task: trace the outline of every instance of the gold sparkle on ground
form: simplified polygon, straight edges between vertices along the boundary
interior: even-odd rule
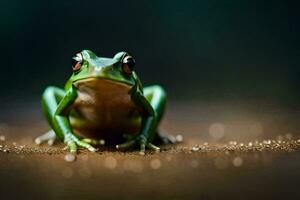
[[[264,151],[281,152],[290,152],[300,150],[300,139],[275,140],[271,139],[259,141],[258,140],[245,143],[239,143],[235,141],[230,141],[226,143],[216,144],[210,144],[206,142],[197,144],[191,147],[189,146],[184,146],[184,144],[167,146],[163,148],[162,152],[169,153],[196,153],[219,152],[223,152],[227,154],[231,152],[260,152]],[[23,154],[67,154],[68,150],[58,147],[39,146],[19,145],[10,143],[3,141],[0,144],[0,153]],[[113,150],[109,147],[104,149],[105,152],[109,152]],[[82,156],[82,160],[87,160],[88,156],[87,154]],[[87,153],[86,149],[80,149],[79,152]],[[152,154],[152,151],[147,151],[146,155]],[[104,151],[97,151],[96,153],[101,153]],[[128,152],[128,154],[134,154],[134,152]],[[120,151],[115,153],[121,153]]]

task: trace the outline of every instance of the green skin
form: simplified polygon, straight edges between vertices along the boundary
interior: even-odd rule
[[[138,147],[141,154],[144,154],[146,147],[159,152],[160,148],[152,144],[153,139],[156,137],[158,124],[162,117],[166,101],[166,95],[162,87],[156,85],[143,88],[141,83],[135,71],[124,71],[124,58],[130,54],[123,52],[119,52],[112,58],[97,57],[92,51],[84,50],[80,53],[83,59],[80,69],[75,71],[67,82],[64,90],[53,86],[47,87],[42,97],[42,103],[43,109],[50,125],[53,130],[37,138],[35,142],[39,144],[45,141],[52,144],[57,137],[66,144],[70,152],[77,152],[78,147],[82,147],[92,151],[96,151],[95,145],[99,144],[99,140],[102,136],[100,131],[87,135],[83,132],[80,133],[75,130],[111,130],[111,134],[122,135],[127,135],[127,141],[121,144],[116,145],[116,149],[126,149],[130,147]],[[133,131],[130,133],[125,131]]]

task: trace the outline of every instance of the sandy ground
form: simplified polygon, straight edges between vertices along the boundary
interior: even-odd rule
[[[70,159],[70,155],[62,149],[64,145],[58,142],[52,148],[46,145],[36,146],[33,142],[34,138],[47,130],[47,125],[41,114],[39,105],[35,103],[27,103],[22,102],[12,107],[5,107],[0,118],[0,199],[153,199],[280,199],[300,199],[300,193],[298,189],[300,181],[300,157],[299,112],[296,106],[273,103],[258,102],[245,104],[237,103],[212,102],[208,103],[198,102],[171,102],[161,128],[174,135],[181,134],[184,138],[184,142],[178,145],[162,146],[162,153],[148,152],[144,157],[134,151],[128,152],[119,152],[109,147],[102,147],[97,153],[91,153],[81,149],[75,162],[67,162],[65,158]]]

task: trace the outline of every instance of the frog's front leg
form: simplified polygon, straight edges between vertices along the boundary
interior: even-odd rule
[[[69,115],[72,105],[75,100],[77,96],[77,92],[76,88],[72,86],[66,93],[62,89],[55,87],[48,87],[43,94],[42,101],[42,106],[47,118],[50,125],[54,131],[57,137],[66,143],[69,148],[71,152],[77,152],[77,146],[80,146],[86,148],[91,151],[96,151],[96,149],[86,142],[79,139],[74,135],[69,119]]]
[[[136,105],[141,108],[142,124],[140,132],[136,138],[132,139],[125,143],[116,146],[116,148],[121,149],[127,148],[137,144],[140,146],[140,154],[144,154],[145,150],[145,146],[156,151],[160,151],[160,148],[156,146],[151,143],[153,140],[157,132],[157,128],[160,121],[162,117],[164,111],[166,100],[166,94],[164,90],[161,86],[156,85],[144,88],[143,92],[138,90],[132,94],[132,98]]]
[[[52,119],[53,117],[59,102],[62,100],[66,93],[65,92],[63,89],[56,87],[50,86],[49,88],[48,86],[42,96],[42,106],[44,113],[46,116],[47,120],[51,127],[53,127],[52,124],[53,124]],[[57,137],[56,138],[56,134],[52,128],[51,130],[38,137],[35,139],[35,143],[39,145],[47,141],[50,146],[53,145]]]

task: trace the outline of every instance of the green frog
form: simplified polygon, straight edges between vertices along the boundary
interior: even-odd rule
[[[146,148],[156,151],[160,151],[159,147],[153,144],[154,141],[162,141],[165,143],[175,143],[174,137],[162,134],[158,130],[158,125],[162,118],[165,109],[166,101],[166,94],[164,89],[158,85],[143,87],[139,78],[135,70],[135,60],[128,52],[119,52],[112,58],[99,57],[89,50],[84,50],[72,57],[72,75],[67,82],[64,89],[52,86],[46,88],[42,96],[42,107],[48,121],[52,129],[34,141],[38,144],[47,141],[52,145],[57,137],[64,142],[71,153],[76,153],[79,147],[85,148],[92,152],[96,151],[96,146],[105,142],[109,145],[113,145],[118,149],[126,149],[132,147],[138,147],[140,154],[144,154]]]

